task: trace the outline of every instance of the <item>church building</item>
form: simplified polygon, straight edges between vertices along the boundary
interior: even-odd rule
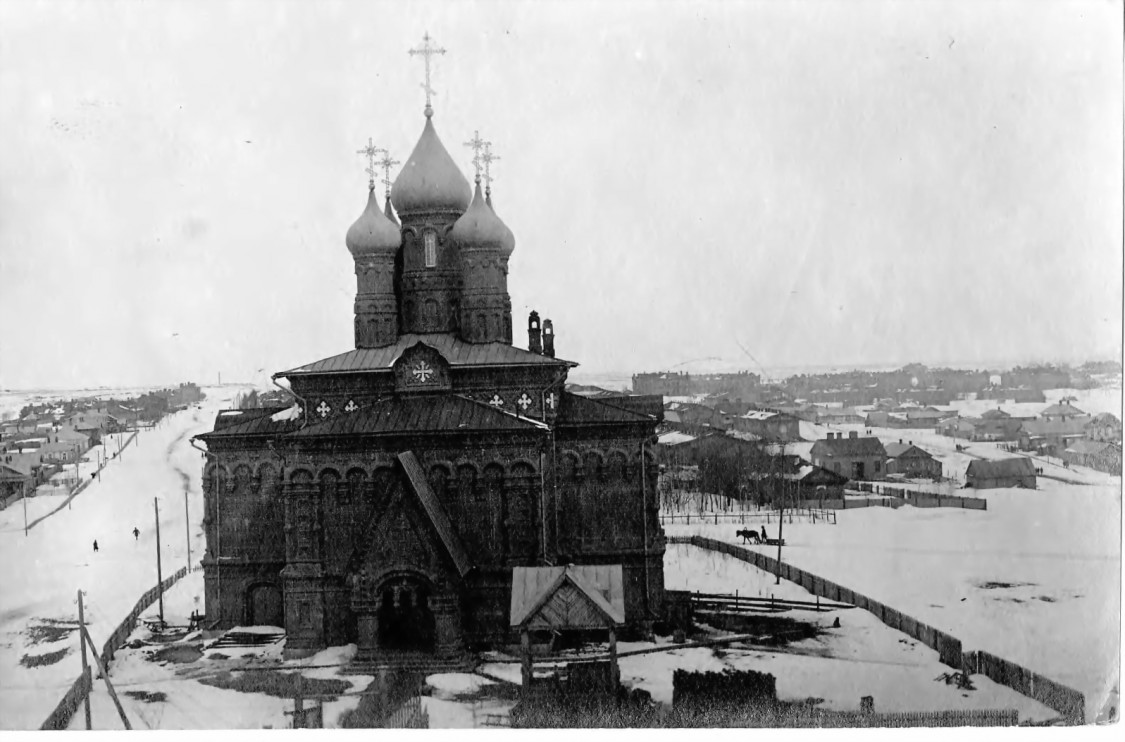
[[[204,471],[206,553],[203,559],[207,619],[221,629],[241,625],[283,626],[289,649],[299,653],[354,642],[362,659],[406,649],[450,657],[513,640],[508,616],[514,567],[577,565],[621,565],[626,631],[642,632],[662,616],[664,535],[659,523],[655,431],[662,415],[661,397],[629,396],[588,398],[566,392],[567,373],[578,364],[557,357],[553,324],[530,313],[527,349],[514,345],[507,270],[516,239],[491,206],[490,152],[475,135],[477,181],[471,186],[439,139],[429,98],[429,55],[436,53],[428,37],[419,53],[427,63],[427,101],[418,143],[391,185],[389,153],[382,160],[389,189],[382,209],[374,185],[374,147],[362,151],[372,158],[366,208],[345,235],[357,278],[353,349],[275,374],[286,381],[296,401],[289,407],[222,411],[212,431],[198,436],[208,449]]]

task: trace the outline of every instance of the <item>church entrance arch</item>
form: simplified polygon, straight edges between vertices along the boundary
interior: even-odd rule
[[[379,600],[378,615],[378,643],[381,650],[433,651],[435,646],[435,621],[431,603],[434,592],[429,580],[419,574],[409,573],[394,576],[384,581],[378,589]]]
[[[263,583],[251,586],[247,594],[247,624],[253,626],[268,626],[285,627],[284,614],[281,590],[274,584]]]

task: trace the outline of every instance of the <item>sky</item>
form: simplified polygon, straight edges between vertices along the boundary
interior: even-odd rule
[[[473,131],[494,144],[493,206],[517,237],[509,275],[516,345],[526,346],[526,317],[531,308],[555,322],[557,352],[591,374],[712,366],[777,374],[784,368],[919,363],[994,367],[1016,362],[1120,357],[1122,331],[1122,2],[511,2],[0,2],[0,389],[251,380],[351,349],[355,276],[343,235],[365,207],[367,180],[359,150],[369,139],[405,161],[425,123],[422,61],[407,55],[427,31],[446,52],[433,66],[435,126],[446,147],[470,179]]]

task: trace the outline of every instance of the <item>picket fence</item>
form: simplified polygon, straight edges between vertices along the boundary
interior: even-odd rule
[[[961,641],[953,636],[864,595],[786,563],[780,563],[780,576],[803,587],[811,593],[826,599],[850,604],[868,611],[886,625],[911,637],[937,651],[941,662],[956,669],[985,675],[990,679],[1037,701],[1059,713],[1066,724],[1084,724],[1084,695],[1077,691],[994,655],[982,651],[964,652]],[[763,553],[713,539],[697,536],[665,536],[668,543],[690,544],[701,548],[725,553],[773,574],[779,573],[778,561]]]
[[[120,623],[105,643],[99,657],[107,671],[116,651],[122,646],[133,631],[142,612],[149,608],[156,601],[159,594],[168,589],[187,574],[187,567],[182,567],[172,575],[145,593],[125,619]],[[87,669],[85,673],[79,676],[41,726],[41,730],[66,730],[79,707],[84,701],[92,688],[91,669]]]

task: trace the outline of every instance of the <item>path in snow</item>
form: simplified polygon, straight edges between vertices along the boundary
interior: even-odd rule
[[[80,672],[79,643],[74,627],[77,616],[76,592],[80,587],[86,594],[86,616],[92,638],[100,645],[134,606],[141,594],[156,583],[153,497],[159,500],[163,567],[167,576],[186,562],[184,511],[185,472],[189,478],[187,490],[192,523],[192,555],[196,561],[203,555],[201,468],[199,453],[188,445],[188,437],[211,428],[217,410],[227,405],[239,389],[213,388],[199,410],[194,408],[171,415],[157,428],[142,432],[126,452],[69,505],[23,536],[22,513],[10,508],[0,514],[0,561],[6,568],[0,578],[0,594],[5,611],[0,616],[0,727],[8,729],[37,729]],[[65,654],[54,663],[27,667],[37,657],[64,650]],[[92,540],[98,539],[99,553],[92,553]],[[140,538],[134,541],[133,526],[140,528]]]

